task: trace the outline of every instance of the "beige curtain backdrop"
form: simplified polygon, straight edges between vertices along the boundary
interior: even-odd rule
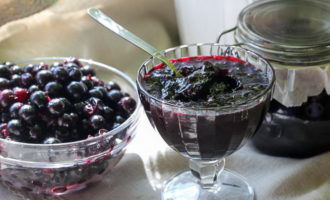
[[[118,22],[144,39],[159,49],[164,49],[178,44],[178,33],[175,16],[175,11],[172,0],[58,0],[54,5],[43,11],[28,17],[10,22],[0,27],[0,61],[9,60],[13,61],[35,57],[52,56],[71,56],[96,60],[118,68],[134,77],[139,66],[148,56],[143,52],[102,27],[87,16],[86,9],[90,7],[98,7]],[[0,185],[0,200],[17,200],[21,199],[38,200],[48,199],[67,200],[156,200],[160,199],[161,188],[168,178],[188,168],[187,161],[169,148],[152,128],[143,113],[142,118],[136,137],[129,146],[125,155],[119,164],[100,182],[87,189],[68,196],[60,197],[41,197],[18,192],[13,193]],[[256,193],[256,200],[330,200],[330,152],[307,159],[292,159],[267,156],[259,153],[249,145],[247,145],[227,159],[226,167],[244,176],[253,187]]]
[[[0,61],[10,60],[13,61],[35,57],[54,56],[72,56],[91,59],[116,67],[134,77],[139,66],[148,56],[139,49],[120,38],[104,28],[89,17],[86,13],[86,9],[90,7],[95,7],[100,9],[119,23],[159,49],[164,49],[178,44],[178,34],[173,3],[172,1],[164,0],[58,0],[56,3],[47,9],[31,16],[10,22],[0,27]]]

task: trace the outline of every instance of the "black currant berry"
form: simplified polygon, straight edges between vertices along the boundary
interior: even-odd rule
[[[87,86],[83,83],[81,82],[73,81],[67,86],[67,90],[70,95],[76,99],[78,99],[82,98],[85,94],[87,90]]]
[[[110,91],[107,94],[107,98],[109,102],[110,103],[114,105],[116,105],[123,96],[123,94],[121,93],[122,92],[116,89],[114,89]]]
[[[120,92],[121,89],[119,85],[115,82],[111,81],[109,81],[105,86],[108,91],[115,89],[115,90],[119,90]]]
[[[69,71],[69,76],[71,80],[76,81],[80,81],[82,77],[82,73],[80,69],[76,68],[74,68]]]
[[[45,87],[45,90],[49,96],[53,97],[60,96],[62,92],[63,87],[62,84],[59,83],[55,81],[54,81],[47,83]]]
[[[36,82],[35,81],[35,80],[31,73],[23,73],[21,76],[21,83],[23,87],[27,88]]]
[[[11,105],[9,111],[11,119],[12,118],[18,118],[19,116],[19,112],[20,108],[23,106],[23,103],[17,102]]]
[[[24,134],[24,127],[21,121],[16,119],[12,119],[14,120],[10,120],[7,125],[6,132],[7,133],[9,137],[17,138],[18,139],[23,140]]]
[[[12,75],[10,82],[10,85],[13,87],[17,87],[21,85],[21,76],[17,74],[13,74],[15,75]]]
[[[10,69],[9,69],[11,73],[11,74],[15,74],[19,75],[23,73],[23,72],[22,68],[16,65],[12,65],[14,66],[10,67]]]
[[[45,93],[45,92],[38,90],[40,91],[35,91],[35,92],[31,94],[30,99],[31,103],[32,103],[38,107],[40,109],[42,109],[46,107],[48,103],[48,98]]]
[[[104,128],[105,124],[105,120],[103,116],[99,115],[93,115],[90,119],[90,123],[92,127],[96,130],[103,128]]]
[[[64,98],[55,98],[48,102],[48,109],[51,114],[58,115],[58,116],[62,114],[66,111],[66,104]]]
[[[129,115],[129,114],[133,113],[134,109],[135,111],[136,106],[136,102],[133,98],[129,97],[123,97],[118,103],[119,110],[123,111],[124,112]]]
[[[36,115],[36,111],[34,107],[30,105],[26,104],[27,105],[23,105],[19,110],[18,114],[21,119],[30,124],[33,124],[37,117]]]
[[[0,90],[8,89],[10,87],[11,83],[8,79],[4,78],[0,78]],[[19,76],[18,74],[17,76]]]
[[[62,83],[64,83],[68,81],[69,77],[69,75],[67,71],[62,67],[55,67],[51,69],[51,71],[55,79],[56,80]]]
[[[6,89],[0,92],[0,102],[3,107],[7,107],[11,105],[11,104],[15,102],[15,95],[13,91],[9,89]]]
[[[43,70],[39,71],[36,75],[36,79],[37,83],[41,86],[45,86],[48,82],[50,82],[54,79],[52,74],[51,71],[47,70]]]
[[[6,65],[0,65],[0,77],[3,78],[10,79],[11,75],[11,73],[8,66]]]

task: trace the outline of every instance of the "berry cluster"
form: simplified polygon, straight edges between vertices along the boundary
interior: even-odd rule
[[[10,62],[6,62],[0,65],[0,133],[0,138],[4,138],[21,142],[50,144],[76,141],[99,135],[109,131],[117,127],[126,120],[135,109],[136,105],[135,100],[126,93],[122,92],[120,86],[116,83],[112,81],[105,84],[95,76],[95,71],[88,65],[84,65],[77,59],[71,58],[62,62],[56,62],[49,66],[43,63],[37,64],[30,64],[22,67]]]

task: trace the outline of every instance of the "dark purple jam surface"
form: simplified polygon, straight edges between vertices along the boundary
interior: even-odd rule
[[[236,109],[235,104],[243,103],[251,99],[266,90],[270,80],[253,66],[235,58],[229,57],[190,57],[188,58],[183,58],[172,61],[184,77],[178,78],[166,65],[161,65],[157,66],[146,75],[142,81],[142,86],[150,93],[154,96],[176,105],[188,106],[200,109],[183,109],[153,101],[147,94],[138,87],[140,98],[150,122],[157,130],[168,145],[186,157],[198,159],[220,159],[231,154],[244,145],[249,137],[253,135],[260,125],[267,110],[267,106],[271,97],[271,92],[266,92],[264,96],[258,101],[244,109]],[[223,106],[226,105],[233,105],[233,110],[224,113],[220,107],[209,111],[208,107]]]
[[[210,56],[208,57],[193,57],[171,60],[182,75],[182,77],[177,77],[167,65],[158,65],[146,75],[144,86],[149,93],[156,97],[177,105],[181,105],[199,107],[213,107],[245,103],[250,98],[259,94],[264,91],[268,84],[268,78],[262,73],[250,64],[238,59],[231,57]]]

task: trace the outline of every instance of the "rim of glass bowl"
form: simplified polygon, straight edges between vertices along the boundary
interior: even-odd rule
[[[274,69],[268,61],[258,54],[254,52],[244,48],[236,46],[228,45],[222,45],[218,43],[197,43],[193,44],[183,45],[169,48],[161,51],[161,53],[165,54],[171,51],[174,51],[178,49],[186,48],[196,46],[194,47],[203,46],[211,46],[211,50],[213,47],[222,48],[234,48],[242,50],[257,57],[259,59],[266,64],[266,67],[270,69],[272,74],[271,75],[272,80],[270,80],[269,84],[261,93],[250,99],[242,103],[235,104],[222,106],[204,107],[197,107],[180,105],[176,105],[169,102],[165,100],[162,100],[154,96],[147,92],[140,82],[140,73],[147,65],[147,63],[152,62],[154,57],[151,57],[144,62],[140,67],[137,74],[137,84],[139,89],[150,98],[156,101],[167,105],[172,107],[190,110],[206,110],[204,109],[210,110],[234,112],[237,110],[250,105],[256,103],[257,100],[261,98],[273,88],[275,81],[275,73]],[[202,55],[195,55],[198,56],[204,56]]]
[[[43,148],[50,147],[56,147],[67,146],[76,145],[82,143],[87,143],[97,141],[102,138],[107,137],[105,136],[115,135],[119,133],[130,125],[133,119],[137,115],[138,115],[141,104],[137,94],[137,98],[135,99],[137,103],[136,107],[134,111],[130,116],[129,118],[125,120],[126,121],[116,128],[110,131],[98,136],[72,142],[61,143],[53,144],[43,144],[27,143],[9,140],[0,138],[0,141],[2,141],[5,143],[15,144],[19,145],[30,146],[45,147]],[[136,93],[136,86],[133,80],[127,75],[123,72],[115,68],[105,64],[89,59],[78,58],[79,61],[97,66],[97,67],[101,67],[105,68],[110,71],[117,74],[127,81],[135,90]],[[15,64],[21,64],[30,62],[43,61],[62,60],[69,59],[73,57],[36,57],[38,58],[33,58],[16,61]]]

